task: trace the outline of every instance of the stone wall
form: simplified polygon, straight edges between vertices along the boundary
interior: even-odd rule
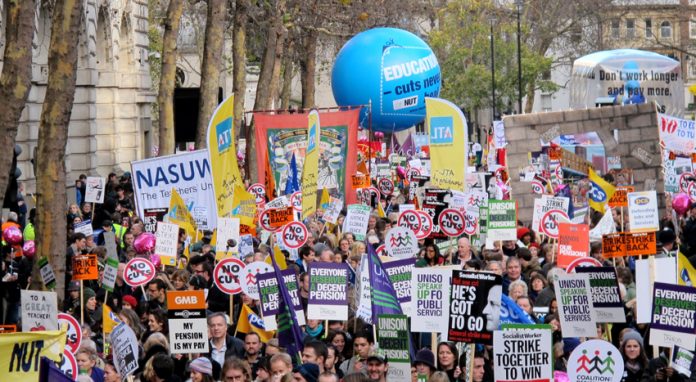
[[[528,153],[541,150],[540,137],[548,141],[560,135],[595,131],[603,142],[606,156],[620,156],[622,167],[633,168],[634,184],[637,191],[646,190],[657,190],[660,208],[664,208],[664,188],[660,154],[656,107],[652,104],[637,105],[615,106],[590,109],[508,116],[503,118],[508,144],[507,156],[513,196],[518,202],[519,218],[525,221],[531,221],[535,196],[532,192],[530,183],[519,182],[519,170],[528,164]]]

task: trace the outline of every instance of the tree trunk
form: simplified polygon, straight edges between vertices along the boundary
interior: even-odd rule
[[[235,12],[233,30],[233,91],[235,96],[234,103],[234,127],[238,133],[241,129],[244,112],[244,105],[246,90],[246,41],[247,23],[249,4],[249,0],[236,0]],[[246,180],[250,174],[246,174]]]
[[[57,0],[54,8],[48,57],[48,80],[39,129],[37,157],[37,213],[36,236],[37,257],[47,256],[55,272],[56,278],[56,289],[59,294],[59,299],[63,299],[66,263],[66,242],[67,226],[65,216],[65,209],[67,204],[65,158],[68,134],[68,129],[75,93],[78,52],[77,48],[84,2],[80,0]],[[38,262],[35,262],[32,274],[32,284],[40,283]]]
[[[277,0],[272,8],[276,8],[268,11],[268,16],[271,18],[267,33],[267,39],[262,62],[255,99],[254,110],[266,110],[272,108],[273,92],[272,85],[275,68],[277,67],[276,62],[279,60],[278,49],[280,45],[280,55],[282,55],[282,44],[284,43],[282,17],[285,10],[285,0]]]
[[[224,35],[224,20],[227,8],[227,0],[208,0],[208,5],[205,36],[204,55],[201,68],[201,84],[199,105],[198,128],[196,139],[196,148],[200,149],[207,147],[207,129],[209,121],[214,111],[218,104],[218,95],[220,72],[221,58],[223,49]]]
[[[318,32],[313,29],[307,32],[303,56],[300,60],[302,73],[301,75],[302,93],[302,106],[305,110],[315,106],[315,93],[316,59],[318,36]]]
[[[293,51],[293,44],[292,40],[290,40],[284,56],[282,65],[283,67],[283,84],[280,95],[280,108],[287,111],[290,107],[291,96],[292,82],[294,72]]]
[[[527,85],[526,93],[525,112],[526,114],[531,113],[534,105],[535,91],[535,80],[532,79]]]
[[[173,99],[176,81],[177,41],[180,23],[184,7],[184,0],[170,0],[165,22],[165,29],[163,37],[161,59],[162,63],[159,92],[157,101],[159,108],[159,155],[165,155],[173,154],[175,150],[174,115]]]
[[[17,133],[19,120],[31,87],[32,42],[34,30],[35,12],[35,0],[4,0],[4,7],[7,15],[5,32],[6,42],[2,72],[0,79],[0,138],[0,146],[10,151],[14,146]],[[3,205],[5,193],[9,182],[9,175],[14,157],[6,152],[5,155],[0,155],[0,206]]]

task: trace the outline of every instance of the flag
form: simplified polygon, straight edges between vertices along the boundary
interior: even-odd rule
[[[285,190],[284,195],[290,195],[295,192],[299,191],[299,187],[297,166],[295,154],[293,154],[290,165],[290,172],[288,175],[286,182]]]
[[[401,150],[401,146],[399,143],[395,133],[392,133],[390,141],[390,153],[396,154],[400,152]]]
[[[357,170],[357,172],[359,172],[365,175],[369,178],[370,177],[370,173],[368,167],[366,163],[367,159],[364,160],[358,163]]]
[[[298,324],[297,316],[292,304],[292,299],[287,287],[284,282],[278,265],[274,257],[271,257],[276,278],[278,280],[279,296],[279,313],[277,317],[278,328],[277,332],[280,346],[286,348],[288,354],[293,357],[297,356],[296,363],[301,363],[301,352],[303,348],[303,336],[302,331]]]
[[[243,304],[239,316],[237,326],[237,331],[243,333],[248,333],[252,332],[258,334],[262,343],[267,343],[274,335],[275,331],[266,331],[262,318],[255,313],[245,304]]]
[[[265,160],[265,180],[264,184],[265,184],[266,197],[269,202],[274,199],[276,195],[275,188],[275,176],[271,168],[270,163],[270,158],[266,157]]]
[[[406,156],[409,157],[413,156],[415,153],[415,146],[413,140],[412,135],[409,133],[407,138],[405,139],[403,144],[401,145],[400,152],[401,154]]]
[[[287,269],[287,263],[285,257],[285,256],[281,251],[279,247],[275,246],[274,249],[273,259],[271,259],[272,256],[268,255],[264,261],[264,262],[272,266],[273,264],[273,260],[277,263],[281,271]]]
[[[168,216],[168,223],[177,224],[178,226],[186,231],[187,236],[194,238],[196,237],[197,226],[194,218],[188,208],[182,197],[180,196],[175,187],[172,187]]]
[[[234,95],[230,95],[217,107],[212,116],[207,129],[208,156],[209,156],[218,216],[228,217],[233,207],[233,194],[229,192],[230,188],[243,183],[238,164],[235,140],[235,128],[233,124]]]
[[[240,224],[250,226],[255,226],[256,222],[255,221],[257,206],[255,200],[255,196],[247,191],[243,186],[236,185],[233,194],[234,195],[233,200],[234,200],[233,207],[231,211],[231,216],[240,218]]]
[[[696,270],[685,255],[679,251],[677,259],[678,280],[678,285],[694,286],[696,279]]]
[[[437,98],[425,97],[426,109],[426,123],[429,134],[428,146],[430,151],[431,175],[431,183],[436,187],[464,192],[467,190],[465,181],[468,155],[468,146],[467,123],[466,118],[459,107],[447,100]]]
[[[402,310],[392,283],[383,267],[382,263],[375,251],[373,247],[370,243],[366,243],[368,254],[368,262],[370,282],[371,302],[371,311],[372,323],[376,325],[378,316],[386,314],[403,314]]]
[[[73,382],[73,379],[64,374],[62,370],[56,366],[56,363],[48,358],[44,357],[41,357],[40,361],[39,378],[38,382]],[[73,372],[77,373],[77,369]]]
[[[329,194],[328,188],[324,188],[321,195],[320,202],[320,209],[323,210],[329,209],[328,208],[331,201],[330,192]]]
[[[572,201],[572,196],[571,192],[570,187],[569,185],[561,185],[560,189],[556,192],[554,196],[559,197],[565,197]],[[574,203],[570,202],[572,203],[569,203],[568,211],[567,211],[569,219],[573,220],[574,216]]]
[[[587,194],[590,207],[595,210],[604,213],[604,206],[613,195],[615,191],[615,187],[596,174],[593,169],[589,166],[589,180],[591,185],[591,189]]]
[[[501,304],[500,323],[503,324],[513,323],[514,324],[535,324],[534,320],[521,308],[510,298],[506,295],[501,295]]]
[[[121,321],[118,316],[119,315],[114,314],[110,307],[106,304],[103,304],[102,307],[103,331],[106,336],[113,331],[113,330]]]
[[[66,340],[66,330],[59,331],[42,331],[9,333],[0,335],[0,370],[2,370],[2,382],[14,382],[37,381],[39,378],[39,361],[42,357],[46,357],[53,361],[58,362],[62,361]]]
[[[320,123],[319,114],[316,110],[312,110],[308,116],[307,139],[307,148],[305,152],[305,156],[302,174],[302,219],[305,219],[316,212],[319,165],[320,135]]]
[[[377,213],[378,217],[383,218],[387,217],[386,216],[386,214],[383,207],[382,208],[382,203],[379,201],[377,201]]]

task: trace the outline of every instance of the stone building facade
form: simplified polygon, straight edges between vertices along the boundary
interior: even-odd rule
[[[66,156],[67,181],[70,186],[80,173],[105,176],[111,171],[121,172],[130,170],[130,161],[146,157],[153,143],[151,105],[157,96],[152,92],[148,58],[148,15],[147,0],[84,0],[85,4],[78,49],[77,85],[71,118]],[[30,161],[34,156],[38,141],[39,124],[48,77],[48,54],[51,24],[51,8],[42,1],[37,1],[36,28],[33,44],[32,85],[19,125],[17,140],[23,151],[19,158],[18,165],[22,172],[20,180],[24,182],[28,193],[35,192],[34,171]],[[4,21],[0,33],[0,55],[4,52]]]

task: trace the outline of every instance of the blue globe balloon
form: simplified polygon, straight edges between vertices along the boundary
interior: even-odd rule
[[[389,132],[401,130],[422,122],[425,117],[425,97],[439,97],[441,82],[440,66],[431,48],[419,37],[407,31],[393,28],[375,28],[356,35],[343,46],[336,58],[332,73],[332,87],[334,98],[339,106],[366,105],[372,101],[372,128],[378,131]],[[367,127],[366,118],[361,118],[364,127]]]

